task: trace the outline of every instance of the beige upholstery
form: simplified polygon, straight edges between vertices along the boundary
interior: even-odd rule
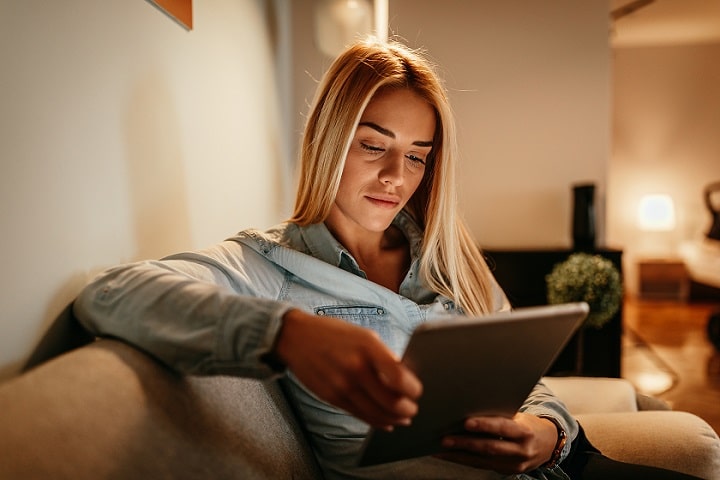
[[[687,412],[673,411],[641,411],[635,412],[597,414],[583,414],[576,416],[584,428],[589,440],[605,455],[616,460],[665,468],[682,472],[706,479],[720,479],[720,443],[717,435],[707,423],[698,417]]]
[[[582,425],[591,443],[607,456],[616,460],[671,469],[708,479],[720,478],[720,442],[717,434],[705,421],[690,413],[670,410],[668,405],[658,399],[636,394],[633,385],[625,379],[577,377],[547,377],[542,380],[562,400]]]
[[[556,395],[561,398],[572,414],[595,413],[626,412],[637,411],[638,407],[636,400],[635,391],[631,383],[627,381],[611,378],[573,377],[544,377],[543,382]]]
[[[56,358],[0,386],[0,479],[194,479],[316,479],[322,477],[302,434],[276,384],[226,377],[198,378],[177,376],[140,352],[117,341],[101,340]],[[706,478],[719,478],[720,458],[718,437],[704,421],[687,413],[668,411],[611,413],[598,399],[609,398],[614,412],[624,405],[633,410],[633,391],[621,380],[593,382],[592,399],[584,396],[592,379],[551,379],[551,385],[576,411],[591,440],[613,457],[679,469]],[[594,409],[603,413],[588,413],[581,402],[591,402]],[[629,396],[621,400],[620,391]]]
[[[55,359],[0,387],[0,479],[29,479],[34,478],[88,480],[113,479],[319,479],[315,464],[294,419],[289,414],[276,385],[265,385],[256,381],[226,377],[182,378],[172,373],[136,350],[119,342],[103,340]]]

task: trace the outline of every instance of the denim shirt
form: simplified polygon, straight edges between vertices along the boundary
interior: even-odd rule
[[[393,222],[410,241],[411,265],[397,293],[368,280],[350,253],[336,240],[322,223],[301,227],[292,223],[285,223],[266,231],[246,230],[219,244],[201,251],[181,253],[156,261],[137,262],[112,268],[102,273],[84,289],[74,303],[75,315],[94,334],[122,338],[180,372],[201,375],[226,374],[265,379],[280,378],[288,397],[310,437],[312,445],[326,478],[393,478],[505,478],[499,474],[481,471],[428,457],[363,468],[355,467],[368,428],[367,424],[319,399],[290,372],[279,372],[263,360],[272,349],[280,328],[283,315],[291,308],[299,308],[311,313],[335,317],[376,331],[392,351],[401,356],[413,328],[431,317],[458,315],[463,311],[451,300],[428,289],[418,276],[422,232],[407,214],[401,212]],[[544,385],[539,382],[521,409],[529,413],[551,415],[563,425],[570,441],[578,432],[577,423]],[[512,478],[567,479],[559,467],[551,471],[542,469]],[[493,310],[504,310],[510,307],[499,286],[494,284]],[[572,442],[568,441],[562,457],[568,454]]]

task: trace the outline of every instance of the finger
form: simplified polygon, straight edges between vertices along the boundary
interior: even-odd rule
[[[405,400],[413,403],[409,405],[398,405],[399,400],[397,396],[389,392],[379,382],[373,373],[369,372],[367,374],[355,376],[353,383],[341,389],[336,389],[338,396],[333,403],[374,427],[387,427],[395,425],[406,425],[410,423],[410,417],[416,412],[417,408],[411,400]]]
[[[409,425],[411,422],[411,416],[399,415],[394,412],[387,409],[384,405],[380,404],[365,391],[357,391],[354,395],[347,397],[348,411],[367,423],[372,426],[377,428],[390,429],[394,426],[403,425]]]
[[[401,425],[406,425],[410,423],[410,419],[417,413],[418,407],[414,399],[399,394],[393,389],[387,387],[387,386],[374,371],[368,371],[360,376],[351,396],[356,396],[358,400],[368,411],[375,412],[391,423]]]
[[[363,391],[355,393],[367,396],[361,401],[372,410],[379,409],[385,417],[391,419],[396,424],[407,424],[409,419],[417,413],[417,405],[416,400],[422,392],[422,385],[415,375],[405,366],[399,362],[395,356],[378,337],[373,337],[365,350],[366,360],[357,364],[356,381],[352,387]]]
[[[443,438],[442,443],[442,447],[450,450],[470,452],[475,454],[491,456],[504,456],[517,454],[517,447],[515,443],[504,438],[484,436],[460,435],[451,435]]]
[[[502,438],[510,440],[518,440],[524,438],[527,434],[526,429],[510,418],[495,416],[487,416],[483,417],[471,417],[466,420],[464,426],[467,431],[477,434],[482,434],[497,438]]]
[[[391,352],[386,350],[385,352],[379,352],[374,356],[373,361],[377,374],[378,378],[384,386],[392,390],[400,395],[415,399],[419,398],[422,393],[422,384],[415,374],[404,365],[397,360]],[[385,349],[384,344],[381,348]]]
[[[347,355],[334,363],[333,368],[323,370],[323,375],[313,375],[306,380],[313,382],[306,385],[321,398],[374,426],[395,425],[403,425],[409,423],[409,419],[417,412],[417,406],[413,400],[399,395],[393,390],[387,387],[379,378],[375,369],[365,355],[357,356]]]

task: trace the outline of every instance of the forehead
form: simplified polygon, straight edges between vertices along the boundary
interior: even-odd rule
[[[428,102],[419,94],[415,91],[409,88],[397,87],[384,87],[376,91],[371,98],[364,112],[375,109],[382,108],[390,104],[417,103],[427,104],[428,108],[432,108]]]
[[[361,117],[361,121],[372,121],[388,128],[399,127],[406,127],[422,131],[416,132],[431,138],[435,130],[436,117],[434,107],[423,97],[413,90],[408,88],[384,88],[379,90],[373,95]]]

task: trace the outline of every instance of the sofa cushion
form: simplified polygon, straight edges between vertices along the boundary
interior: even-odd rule
[[[320,479],[315,461],[276,384],[228,377],[180,377],[140,352],[118,341],[102,340],[58,357],[0,386],[0,450],[4,453],[0,466],[0,478],[107,479],[111,478],[198,479]]]

